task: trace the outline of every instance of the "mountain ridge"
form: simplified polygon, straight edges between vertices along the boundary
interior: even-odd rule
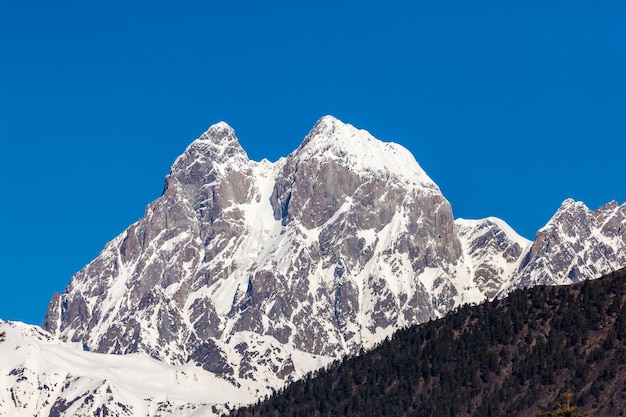
[[[518,235],[504,222],[495,218],[472,222],[454,220],[451,205],[409,152],[399,145],[381,142],[366,132],[327,116],[318,121],[295,151],[273,163],[250,161],[229,124],[221,122],[212,126],[176,159],[166,179],[162,196],[147,206],[143,217],[106,245],[101,254],[73,277],[65,291],[51,299],[43,327],[61,340],[78,343],[92,352],[124,354],[141,353],[175,366],[191,363],[235,385],[255,386],[260,396],[296,379],[327,361],[372,347],[398,329],[437,318],[458,306],[500,296],[515,288],[547,281],[567,283],[570,262],[555,271],[545,261],[555,255],[567,260],[581,244],[568,236],[567,230],[586,230],[586,238],[605,243],[604,254],[616,258],[606,262],[593,247],[586,247],[583,258],[598,265],[581,271],[575,279],[586,279],[626,261],[618,255],[625,242],[626,206],[608,205],[602,211],[578,210],[575,216],[555,215],[551,227],[537,233],[549,246],[532,243]]]

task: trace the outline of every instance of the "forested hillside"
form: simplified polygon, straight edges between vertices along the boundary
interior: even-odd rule
[[[267,416],[482,416],[535,416],[544,411],[552,410],[552,406],[566,390],[574,393],[573,400],[580,412],[589,412],[593,417],[626,416],[626,268],[599,279],[562,287],[538,287],[513,293],[505,299],[460,308],[441,319],[397,332],[392,339],[363,355],[348,358],[289,386],[278,394],[254,406],[233,411],[230,417]]]

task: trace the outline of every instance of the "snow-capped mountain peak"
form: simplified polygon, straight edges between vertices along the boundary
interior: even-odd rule
[[[390,180],[400,181],[410,184],[418,184],[424,187],[439,190],[436,185],[423,170],[410,152],[400,145],[392,142],[383,142],[373,137],[368,131],[356,128],[350,124],[344,123],[332,116],[324,116],[315,125],[308,134],[301,145],[294,153],[296,160],[307,160],[312,158],[333,160],[348,167],[352,170],[377,175],[389,176]]]
[[[175,161],[168,176],[168,181],[174,178],[182,184],[196,184],[204,186],[213,183],[219,179],[225,177],[229,172],[242,170],[246,171],[251,168],[250,161],[246,153],[239,143],[234,130],[226,122],[220,122],[213,125],[197,139],[192,142],[183,153]]]
[[[580,201],[576,201],[571,198],[566,198],[560,205],[556,212],[546,224],[545,226],[541,228],[538,232],[541,232],[554,226],[561,223],[565,218],[572,220],[573,217],[578,216],[584,216],[588,215],[591,211],[584,203]]]
[[[381,142],[366,132],[324,116],[296,151],[275,163],[249,161],[230,126],[219,122],[193,142],[173,164],[163,195],[149,206],[144,217],[107,246],[100,257],[77,274],[65,293],[53,297],[44,327],[65,339],[80,340],[92,351],[121,353],[142,352],[173,363],[192,361],[232,379],[242,366],[232,360],[234,335],[244,331],[267,337],[310,354],[336,356],[370,346],[399,325],[417,322],[440,315],[455,305],[461,288],[454,281],[454,264],[461,254],[449,204],[407,150],[398,145]],[[278,353],[271,353],[276,363],[253,364],[254,357],[243,356],[258,369],[253,378],[269,372],[287,379],[299,371],[288,361],[278,365]],[[436,298],[425,297],[425,285],[438,292]]]
[[[218,122],[207,129],[199,138],[192,142],[188,149],[196,147],[198,148],[205,149],[205,152],[210,152],[211,156],[216,157],[229,157],[245,153],[238,140],[235,133],[235,130],[225,122]]]

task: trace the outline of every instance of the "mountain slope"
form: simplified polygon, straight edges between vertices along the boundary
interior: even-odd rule
[[[559,399],[561,392],[572,390],[580,411],[591,411],[594,417],[617,416],[626,408],[626,347],[626,268],[600,279],[570,286],[552,287],[541,286],[514,292],[508,298],[473,306],[465,306],[441,319],[400,331],[390,340],[361,356],[350,358],[293,384],[267,401],[231,412],[230,417],[277,416],[332,416],[339,415],[362,416],[520,416],[535,416]]]

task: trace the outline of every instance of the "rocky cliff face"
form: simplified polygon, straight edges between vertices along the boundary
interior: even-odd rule
[[[74,277],[63,293],[53,296],[43,327],[62,340],[80,343],[88,351],[119,354],[142,353],[172,365],[193,364],[237,387],[247,386],[259,396],[336,358],[371,346],[401,327],[439,317],[460,304],[478,302],[504,294],[517,287],[546,283],[559,284],[595,277],[626,264],[625,238],[626,207],[612,203],[593,213],[581,204],[567,200],[532,244],[498,219],[454,220],[450,204],[408,151],[397,144],[381,142],[367,133],[328,116],[319,120],[296,151],[274,163],[250,161],[229,125],[219,122],[191,144],[172,166],[162,196],[147,207],[144,217],[106,245],[101,254]]]

